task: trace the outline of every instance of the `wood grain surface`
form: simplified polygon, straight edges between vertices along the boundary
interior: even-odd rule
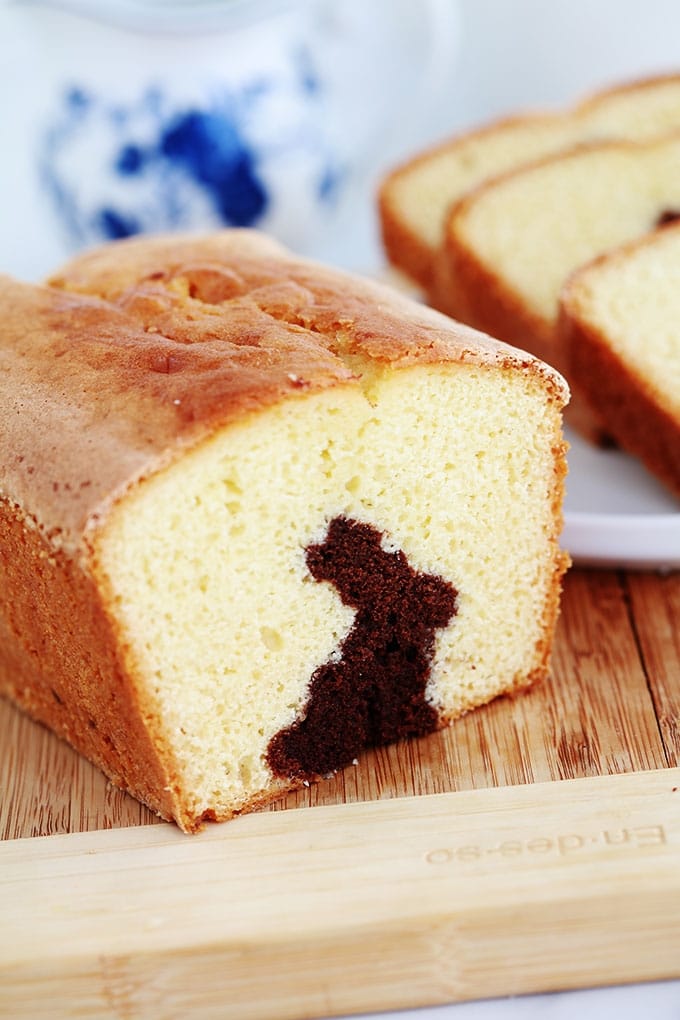
[[[680,784],[678,719],[680,710],[680,575],[573,570],[567,576],[550,681],[520,696],[500,699],[429,738],[376,750],[328,781],[311,786],[264,810],[187,837],[111,786],[100,773],[41,727],[0,701],[0,1017],[33,1020],[155,1020],[196,1015],[207,1020],[293,1020],[623,982],[680,978]]]
[[[147,826],[0,843],[0,1015],[15,1020],[169,1020],[297,1020],[607,983],[680,977],[680,768],[646,772],[275,812],[254,813],[187,838],[175,826]]]
[[[677,765],[680,761],[680,572],[668,575],[573,569],[567,575],[554,653],[552,680],[516,698],[504,698],[459,720],[449,729],[424,739],[373,751],[331,779],[298,792],[274,804],[270,810],[380,800],[387,798],[651,770]],[[0,700],[0,837],[6,839],[134,826],[158,821],[149,811],[115,788],[93,767],[41,727]]]

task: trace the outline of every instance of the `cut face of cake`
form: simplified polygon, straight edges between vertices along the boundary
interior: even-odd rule
[[[560,332],[571,376],[588,401],[606,417],[611,434],[621,447],[641,459],[680,499],[680,224],[670,225],[595,260],[573,274],[561,295]],[[673,223],[672,215],[665,216],[666,221]]]
[[[256,806],[296,786],[350,764],[366,747],[430,732],[499,694],[527,687],[546,676],[566,556],[558,549],[565,464],[560,412],[568,391],[558,374],[527,355],[453,324],[386,289],[298,260],[259,236],[237,230],[206,239],[160,238],[120,243],[76,261],[43,289],[3,282],[3,355],[15,379],[4,400],[3,441],[16,451],[3,486],[3,563],[9,563],[1,600],[0,689],[91,757],[120,785],[187,830]]]
[[[596,93],[570,109],[553,113],[520,113],[461,134],[405,161],[385,177],[379,194],[379,212],[384,248],[391,263],[424,289],[431,303],[465,322],[464,290],[457,285],[454,270],[447,263],[444,247],[448,221],[458,202],[480,185],[522,166],[577,145],[607,139],[630,139],[640,141],[680,129],[680,76],[663,76],[629,83]]]

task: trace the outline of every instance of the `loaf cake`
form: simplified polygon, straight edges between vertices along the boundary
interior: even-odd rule
[[[482,183],[526,164],[582,143],[615,138],[642,140],[680,129],[680,76],[667,75],[638,81],[598,92],[565,112],[516,114],[459,135],[412,157],[385,176],[379,191],[379,218],[385,252],[393,265],[423,289],[430,303],[465,321],[465,294],[447,262],[443,247],[448,219],[458,202]]]
[[[642,460],[644,464],[680,497],[680,223],[667,226],[598,259],[574,273],[561,294],[559,327],[570,375],[588,401],[606,418],[611,433],[621,447]]]
[[[124,788],[187,831],[249,809],[351,763],[365,747],[426,734],[504,692],[520,690],[546,677],[566,557],[558,546],[565,465],[560,413],[568,392],[560,375],[534,358],[456,324],[386,288],[294,257],[272,241],[249,231],[228,231],[207,237],[155,237],[121,241],[78,258],[42,287],[2,279],[2,486],[0,691],[66,739]]]

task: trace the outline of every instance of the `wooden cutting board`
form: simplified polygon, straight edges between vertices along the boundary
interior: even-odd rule
[[[263,811],[188,837],[150,815],[51,735],[0,701],[0,1017],[174,1018],[179,1017],[289,1018],[322,1016],[625,981],[680,977],[680,576],[572,570],[567,577],[550,683],[514,699],[502,699],[429,738],[373,752],[348,769]]]

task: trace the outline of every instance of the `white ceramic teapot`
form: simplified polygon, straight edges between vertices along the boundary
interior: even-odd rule
[[[0,0],[0,246],[0,270],[36,280],[76,251],[110,239],[141,232],[213,229],[227,224],[263,228],[298,251],[323,258],[329,238],[351,212],[346,200],[390,136],[429,102],[454,55],[458,37],[455,0],[140,0]]]

